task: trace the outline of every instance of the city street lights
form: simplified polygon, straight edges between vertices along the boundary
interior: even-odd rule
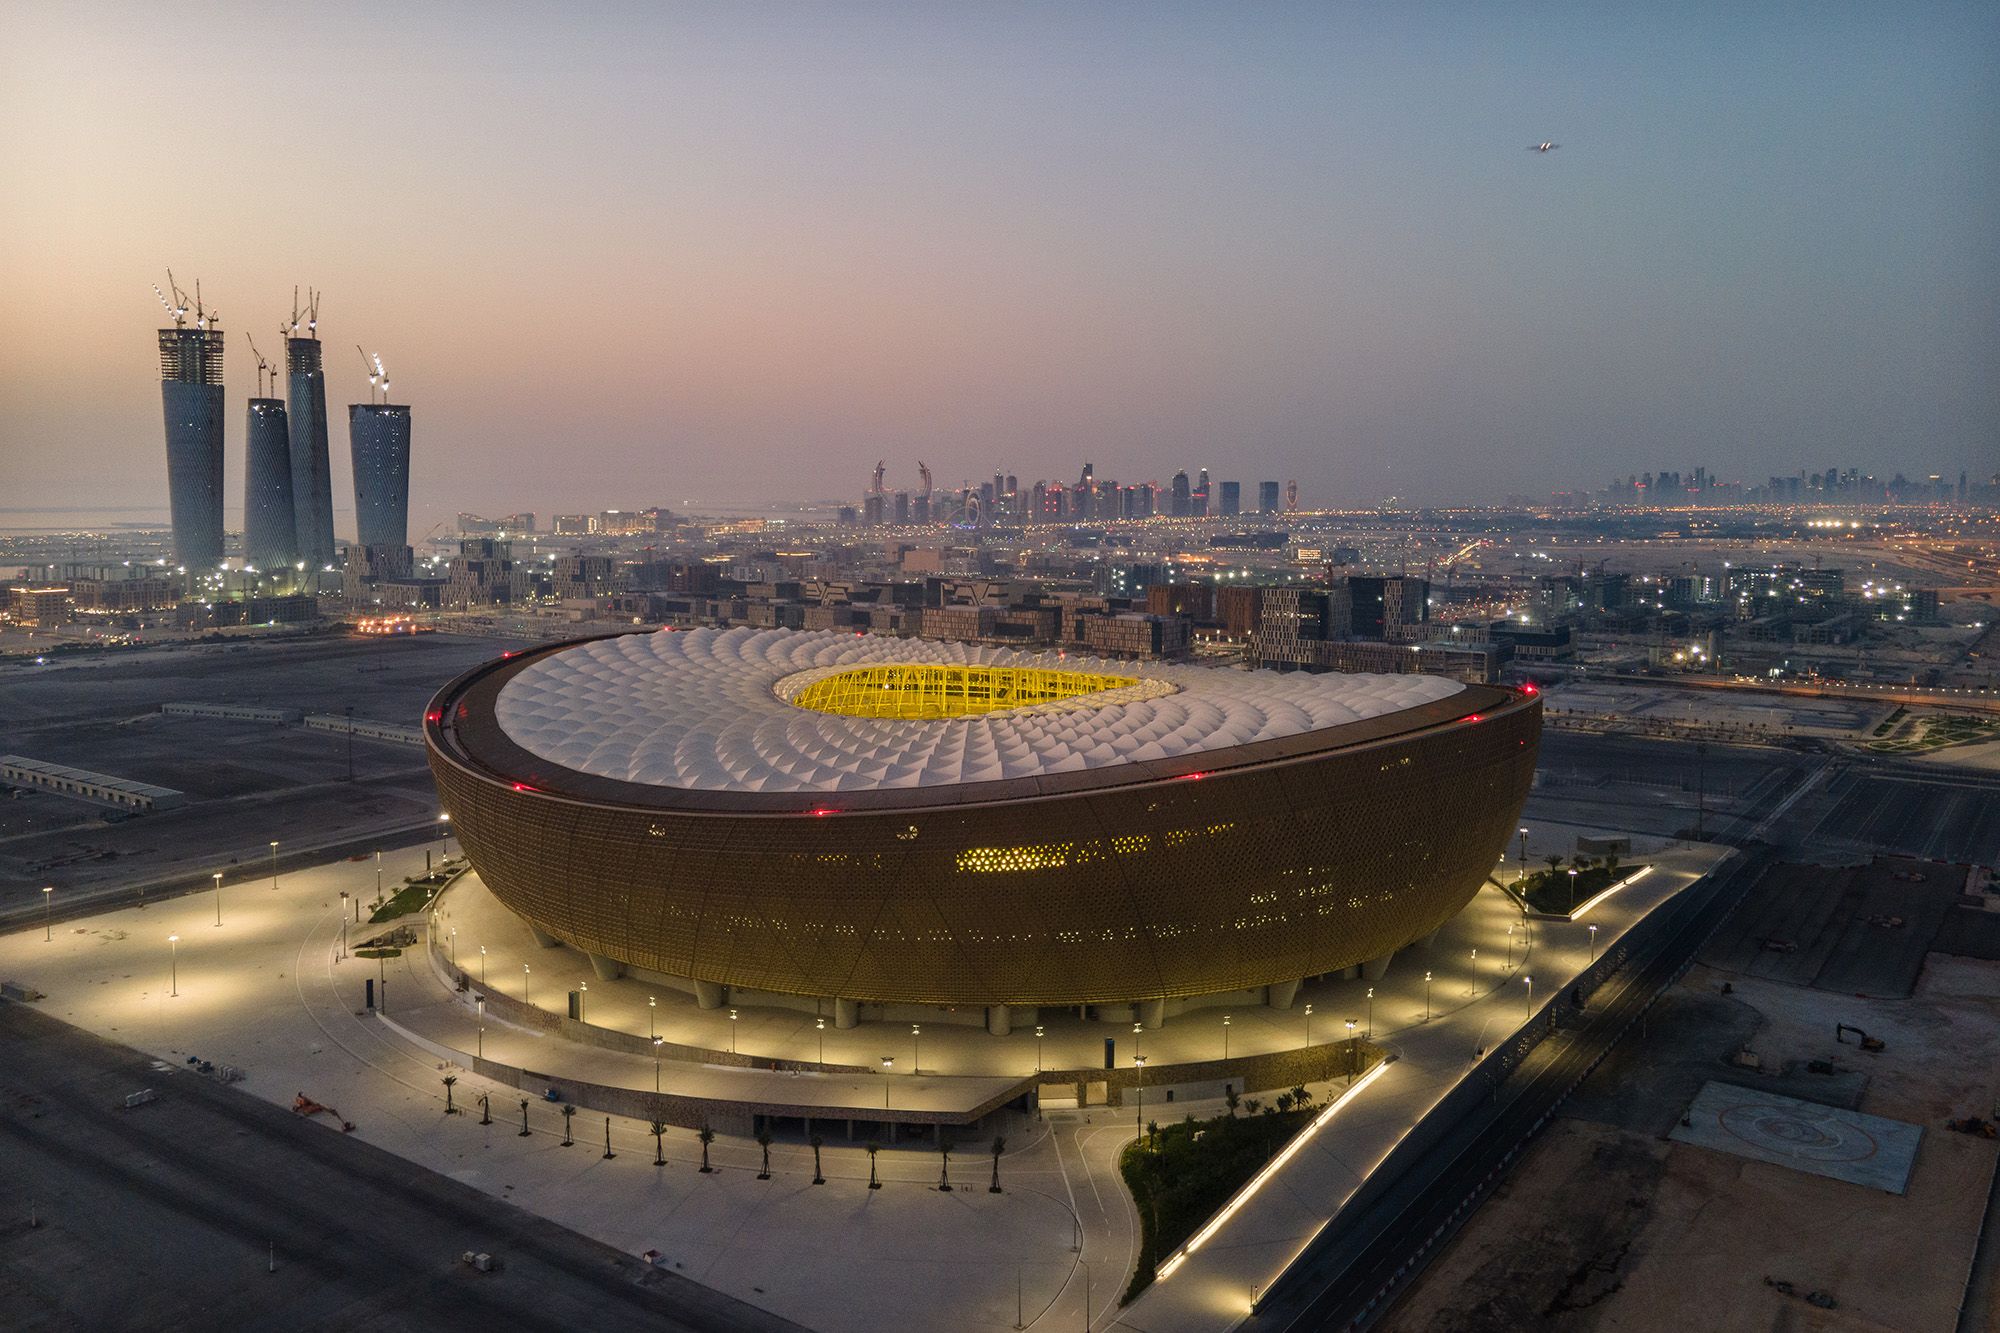
[[[348,918],[347,901],[349,896],[347,891],[342,890],[339,894],[341,905],[340,911],[341,935],[339,959],[344,960],[347,955],[347,930]],[[484,979],[482,974],[482,983]]]
[[[821,1017],[816,1019],[816,1028],[818,1043],[818,1063],[824,1067],[824,1041],[825,1019]]]
[[[457,930],[455,926],[449,929],[450,960],[454,969],[456,965],[455,956],[455,945]]]
[[[177,998],[177,952],[178,934],[170,934],[170,995]]]
[[[1520,864],[1517,870],[1517,885],[1521,882],[1526,873],[1527,855],[1527,838],[1529,831],[1526,827],[1519,827],[1518,832],[1520,839]]]
[[[1035,1028],[1035,1036],[1037,1044],[1036,1065],[1037,1072],[1041,1072],[1044,1068],[1043,1059],[1043,1040],[1045,1032],[1044,1026],[1038,1024]]]
[[[588,991],[587,980],[580,980],[578,994],[578,1021],[583,1022],[587,1021],[587,999]]]
[[[737,1035],[738,1011],[733,1008],[729,1011],[730,1029],[730,1049],[732,1054],[737,1053]]]
[[[1523,979],[1526,990],[1526,1008],[1525,1015],[1527,1019],[1532,1020],[1533,1016],[1532,975],[1524,975]]]
[[[885,1074],[885,1076],[893,1073],[894,1057],[885,1055],[879,1058]],[[884,1104],[885,1110],[890,1109],[890,1100],[893,1078],[885,1077],[885,1083],[884,1087],[885,1097]]]
[[[920,1025],[913,1023],[911,1029],[913,1040],[913,1052],[912,1075],[916,1075],[920,1070],[920,1038],[921,1030]]]
[[[451,815],[447,812],[439,814],[438,821],[440,830],[441,848],[441,859],[449,860],[449,852],[448,847]]]
[[[1431,971],[1426,971],[1424,978],[1425,984],[1425,998],[1424,1021],[1428,1022],[1431,1015],[1431,998],[1432,976]]]
[[[212,876],[214,891],[216,914],[215,926],[219,928],[222,924],[221,902],[220,891],[223,876],[221,872],[214,872]]]
[[[475,999],[478,1026],[477,1031],[477,1046],[476,1053],[477,1057],[483,1059],[484,1006],[486,1001],[482,995]]]
[[[1469,987],[1469,997],[1476,998],[1477,992],[1477,969],[1476,965],[1477,955],[1477,949],[1473,948],[1470,953],[1471,969],[1471,977]]]
[[[1372,1004],[1375,992],[1373,987],[1369,987],[1366,992],[1366,1036],[1372,1041]]]
[[[481,972],[481,983],[483,987],[487,981],[486,967],[488,951],[486,946],[481,945],[480,950]]]
[[[1576,906],[1578,871],[1575,867],[1567,871],[1571,887],[1570,900],[1570,911],[1574,913]]]
[[[375,870],[377,881],[377,890],[376,899],[378,903],[383,899],[383,869],[382,852],[378,850],[375,853]]]
[[[1313,1006],[1309,1003],[1304,1006],[1304,1045],[1309,1048],[1311,1044],[1311,1019],[1313,1012]]]
[[[656,997],[648,996],[649,1035],[649,1040],[657,1035],[656,1024]]]
[[[1137,1072],[1136,1090],[1137,1094],[1137,1110],[1135,1120],[1135,1127],[1143,1134],[1144,1123],[1143,1112],[1143,1077],[1146,1058],[1142,1055],[1134,1055],[1134,1061]]]
[[[1356,1020],[1350,1018],[1345,1020],[1345,1026],[1347,1034],[1349,1050],[1348,1067],[1348,1081],[1351,1086],[1353,1081],[1358,1057],[1358,1050],[1355,1039]]]
[[[1513,959],[1513,946],[1515,930],[1515,926],[1511,923],[1508,927],[1507,958],[1505,971],[1511,971]]]
[[[653,1052],[655,1056],[656,1094],[661,1091],[661,1058],[664,1039],[656,1035],[652,1039]]]
[[[1595,956],[1595,941],[1598,929],[1598,925],[1593,923],[1587,927],[1589,937],[1590,951],[1590,963],[1594,966]]]
[[[53,886],[44,886],[42,890],[45,903],[45,941],[52,941],[52,900]]]
[[[1231,1021],[1231,1016],[1226,1014],[1222,1017],[1223,1041],[1223,1057],[1226,1061],[1229,1057],[1229,1041]]]
[[[1135,1056],[1139,1049],[1141,1041],[1143,1029],[1142,1023],[1136,1022],[1133,1024],[1134,1046]]]
[[[531,965],[524,963],[523,967],[524,979],[524,1004],[529,1004],[529,989],[530,985],[529,978],[531,970]]]
[[[272,890],[277,890],[279,886],[278,879],[278,849],[280,844],[278,840],[270,840],[269,846],[271,850],[272,868]]]

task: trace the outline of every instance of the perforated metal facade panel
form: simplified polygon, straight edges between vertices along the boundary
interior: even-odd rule
[[[558,769],[511,746],[489,716],[500,683],[539,653],[472,672],[445,689],[426,716],[432,766],[455,832],[488,886],[512,911],[579,948],[671,974],[780,992],[933,1004],[1063,1004],[1209,993],[1316,975],[1378,956],[1429,933],[1469,902],[1512,834],[1532,777],[1541,722],[1540,699],[1483,688],[1398,715],[1169,765],[1144,764],[1057,780],[972,784],[954,788],[841,795],[841,808],[814,807],[808,793],[781,798],[639,787]]]

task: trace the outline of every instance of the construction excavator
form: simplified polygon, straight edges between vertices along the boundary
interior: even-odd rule
[[[1845,1034],[1852,1033],[1857,1037],[1859,1048],[1865,1052],[1877,1053],[1885,1049],[1885,1044],[1882,1039],[1870,1036],[1862,1029],[1850,1025],[1836,1024],[1836,1044],[1844,1044]]]
[[[307,1117],[322,1113],[328,1115],[338,1124],[343,1133],[352,1133],[355,1127],[353,1123],[344,1119],[335,1109],[312,1100],[300,1091],[296,1096],[292,1109],[295,1114]]]

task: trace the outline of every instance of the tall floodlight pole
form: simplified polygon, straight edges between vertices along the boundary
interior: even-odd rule
[[[276,891],[279,887],[278,874],[278,850],[280,844],[278,840],[270,840],[269,845],[271,852],[272,876],[272,889]]]
[[[214,891],[216,914],[215,926],[219,928],[222,924],[221,899],[220,890],[223,877],[222,872],[213,872],[212,877],[214,885]]]
[[[42,890],[45,903],[45,941],[52,941],[52,900],[53,886],[44,886]]]
[[[169,935],[170,947],[170,995],[177,998],[177,945],[179,937],[177,933]]]

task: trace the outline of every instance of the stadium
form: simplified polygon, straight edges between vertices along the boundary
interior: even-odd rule
[[[843,1028],[864,1004],[982,1007],[997,1034],[1038,1006],[1132,1005],[1153,1026],[1167,1001],[1256,990],[1284,1008],[1302,980],[1377,962],[1437,929],[1471,901],[1510,839],[1534,772],[1542,712],[1535,694],[1431,676],[1306,674],[1156,664],[827,632],[734,629],[639,633],[544,646],[483,665],[447,684],[425,714],[429,759],[454,832],[489,891],[548,944],[570,943],[605,977],[630,973],[692,988],[705,1008],[761,993],[826,1000]]]

